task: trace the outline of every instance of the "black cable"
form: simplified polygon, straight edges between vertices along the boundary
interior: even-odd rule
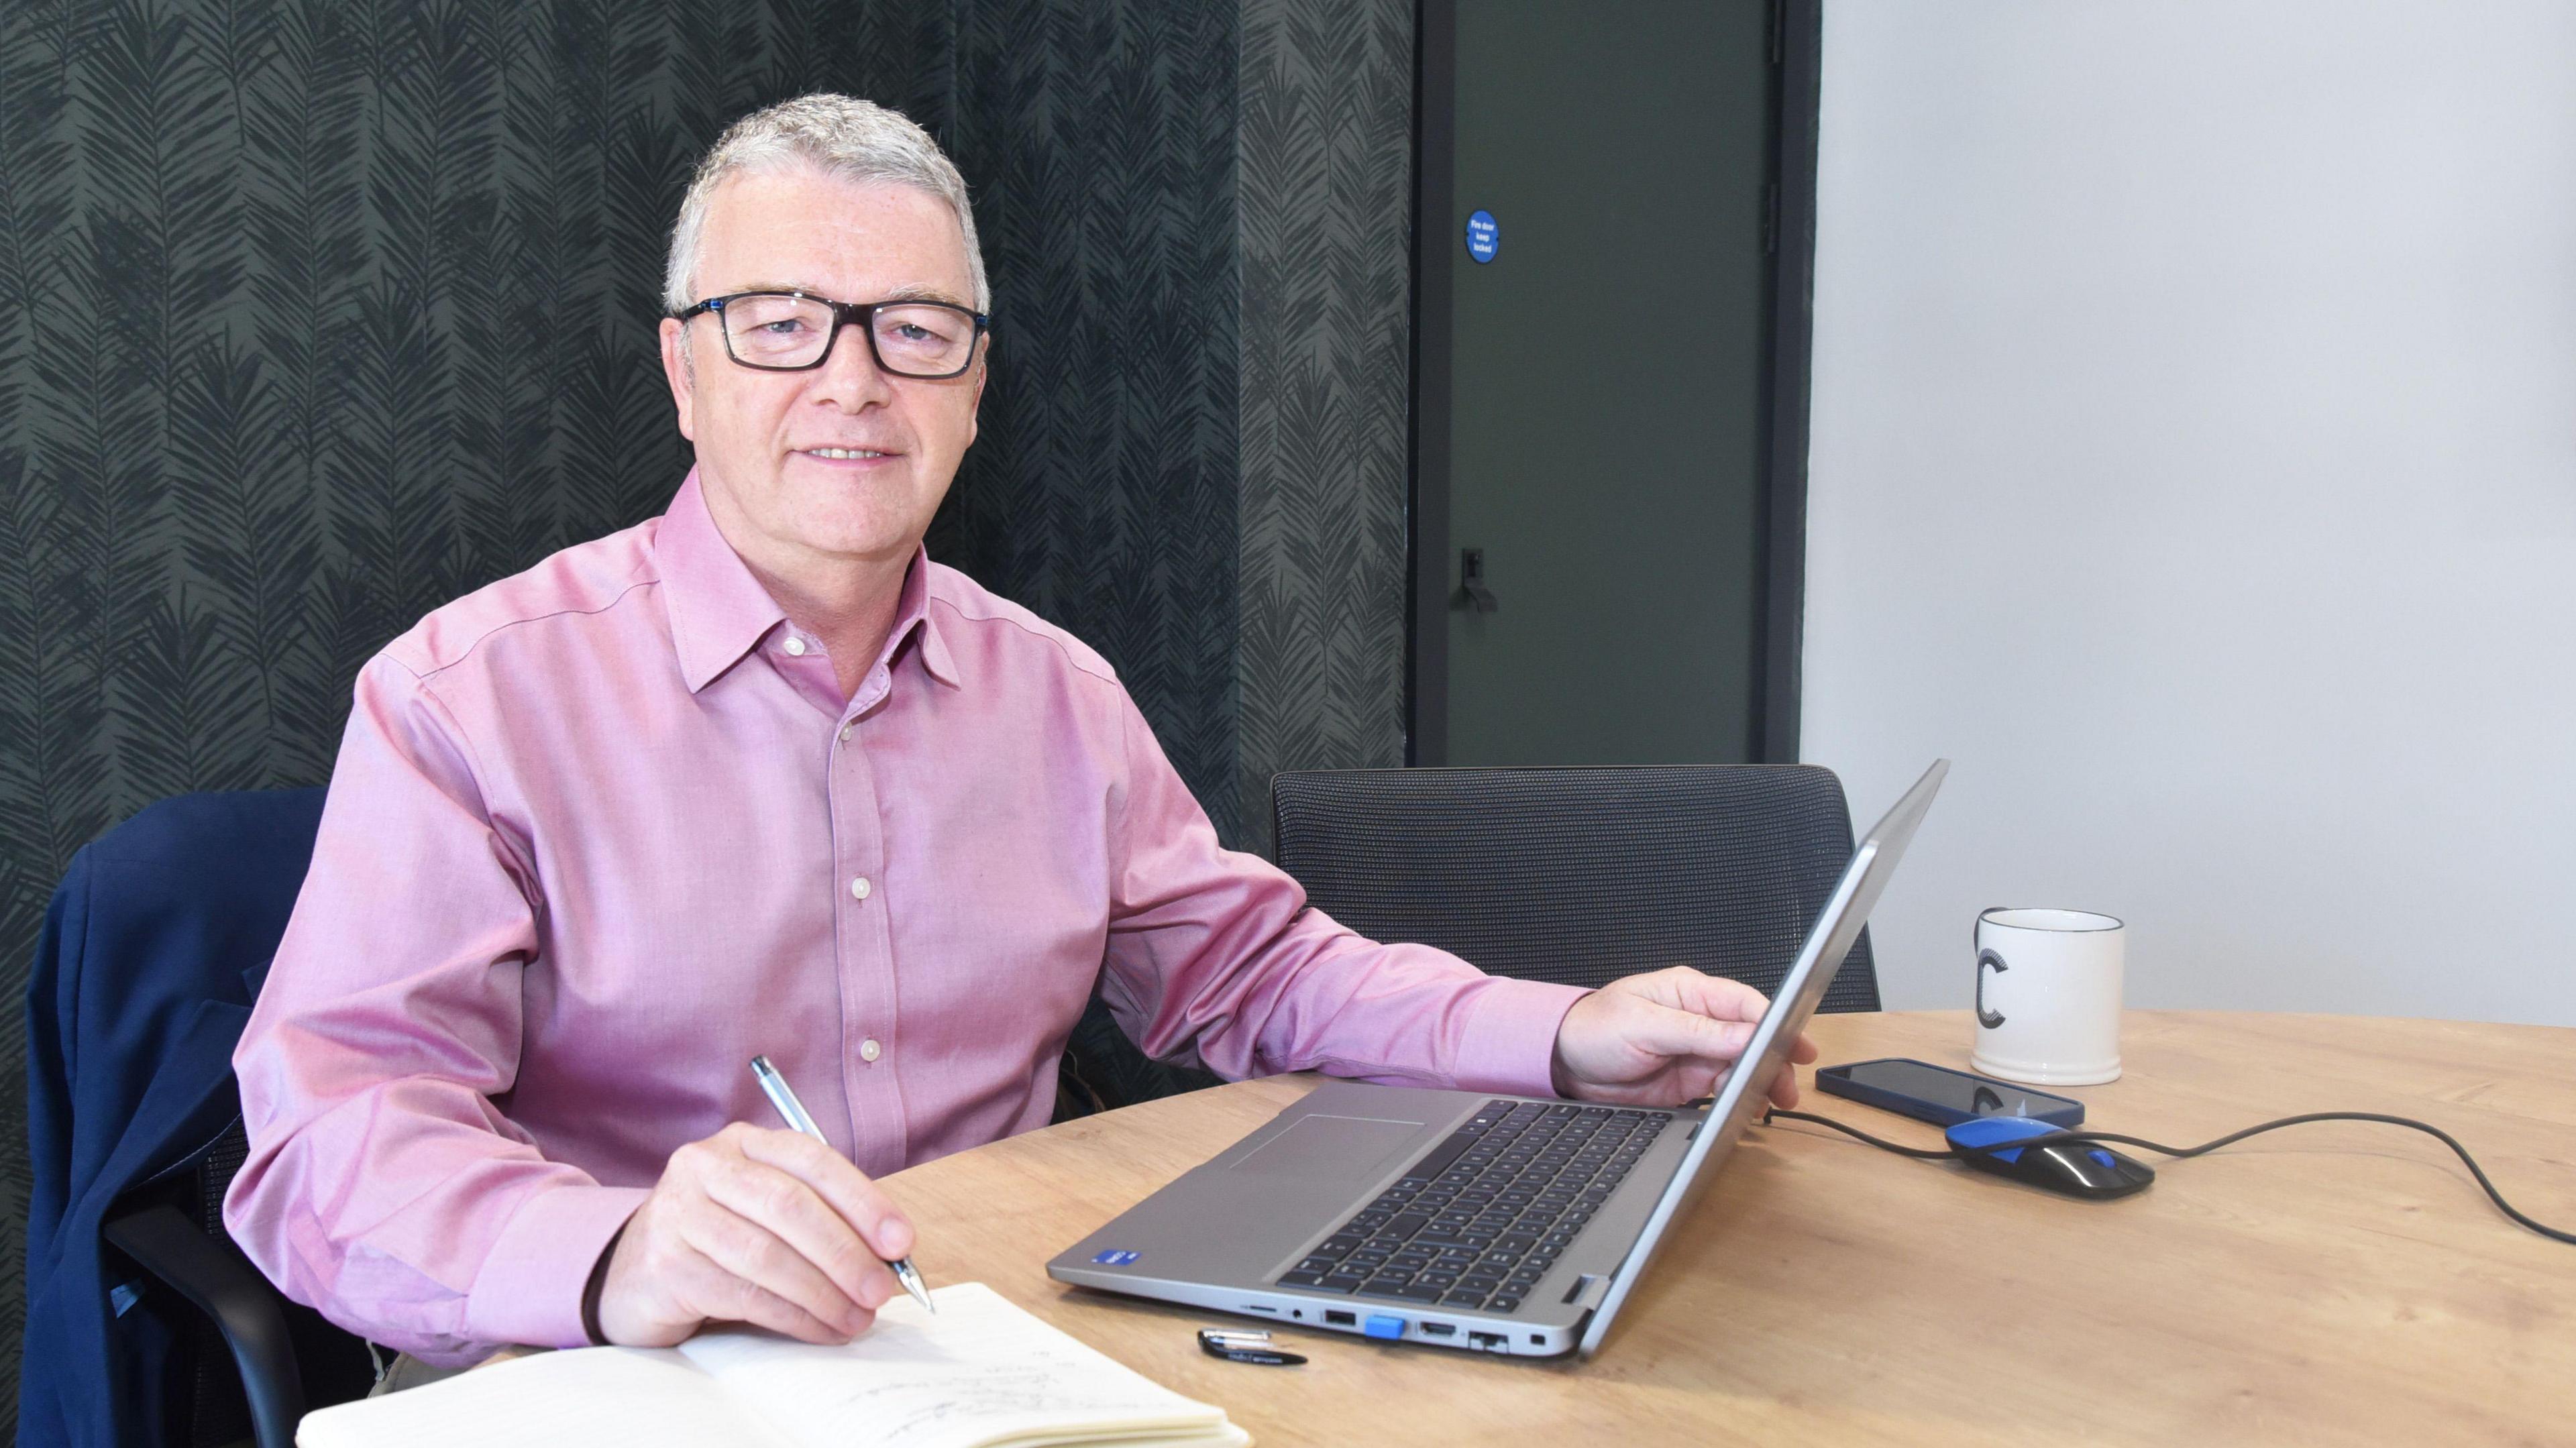
[[[2461,1159],[2485,1193],[2510,1220],[2538,1234],[2563,1243],[2576,1244],[2576,1233],[2547,1226],[2513,1207],[2496,1188],[2468,1150],[2457,1139],[2434,1125],[2413,1119],[2373,1113],[2339,1112],[2310,1113],[2264,1122],[2193,1147],[2180,1148],[2113,1132],[2059,1130],[2018,1140],[1936,1150],[1908,1147],[1873,1135],[1835,1119],[1800,1111],[1772,1109],[1762,1119],[1767,1126],[1776,1118],[1823,1125],[1886,1151],[1917,1159],[1950,1160],[2044,1145],[2107,1142],[2139,1147],[2179,1159],[2195,1157],[2261,1133],[2295,1125],[2326,1121],[2378,1122],[2426,1132],[2446,1145]]]

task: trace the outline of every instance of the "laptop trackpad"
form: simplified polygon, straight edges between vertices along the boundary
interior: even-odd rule
[[[1329,1175],[1339,1177],[1367,1177],[1420,1133],[1422,1122],[1376,1119],[1316,1114],[1304,1116],[1232,1165],[1231,1171],[1270,1174]]]

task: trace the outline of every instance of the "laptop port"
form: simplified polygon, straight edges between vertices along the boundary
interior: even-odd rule
[[[1507,1344],[1506,1334],[1478,1331],[1471,1331],[1467,1336],[1472,1347],[1492,1351],[1503,1350]]]
[[[1429,1322],[1424,1322],[1420,1324],[1420,1331],[1426,1336],[1443,1337],[1451,1337],[1455,1335],[1456,1329],[1453,1324]]]
[[[1339,1310],[1326,1310],[1324,1314],[1325,1321],[1328,1325],[1348,1327],[1358,1325],[1355,1312]]]

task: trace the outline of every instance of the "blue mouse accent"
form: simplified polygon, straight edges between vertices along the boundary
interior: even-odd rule
[[[2155,1174],[2151,1167],[2098,1145],[2042,1142],[2036,1146],[1981,1153],[1962,1158],[1972,1168],[2012,1178],[2059,1193],[2099,1201],[2131,1194],[2152,1183]],[[2027,1117],[1990,1117],[1961,1122],[1948,1128],[1946,1134],[1953,1147],[1983,1147],[2009,1142],[2032,1141],[2061,1133],[2063,1129]]]
[[[1402,1317],[1383,1314],[1372,1314],[1366,1318],[1363,1325],[1365,1334],[1372,1338],[1393,1340],[1402,1338],[1407,1321]]]

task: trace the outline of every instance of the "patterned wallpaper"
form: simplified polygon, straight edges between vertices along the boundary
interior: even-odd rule
[[[1113,661],[1229,842],[1263,844],[1271,769],[1400,760],[1406,272],[1411,6],[1396,0],[763,0],[434,0],[17,0],[0,8],[0,991],[17,1001],[47,896],[72,850],[151,800],[186,790],[313,784],[327,778],[357,664],[426,609],[565,545],[659,511],[686,463],[651,347],[660,254],[685,171],[724,122],[767,99],[830,87],[900,106],[942,136],[973,186],[995,286],[998,341],[980,438],[930,539],[934,553],[1078,632]],[[0,1041],[0,1413],[13,1418],[25,1191],[23,1040],[13,1007]]]
[[[1413,5],[1407,0],[1243,0],[1238,138],[1241,260],[1239,705],[1236,792],[1245,848],[1270,849],[1269,777],[1289,768],[1400,766],[1404,761],[1404,685]]]
[[[931,551],[1088,641],[1118,670],[1164,747],[1229,841],[1240,832],[1228,788],[1234,759],[1236,274],[1233,167],[1235,24],[1227,8],[1184,0],[961,0],[950,147],[970,183],[994,281],[996,338],[977,440],[929,542]]]

